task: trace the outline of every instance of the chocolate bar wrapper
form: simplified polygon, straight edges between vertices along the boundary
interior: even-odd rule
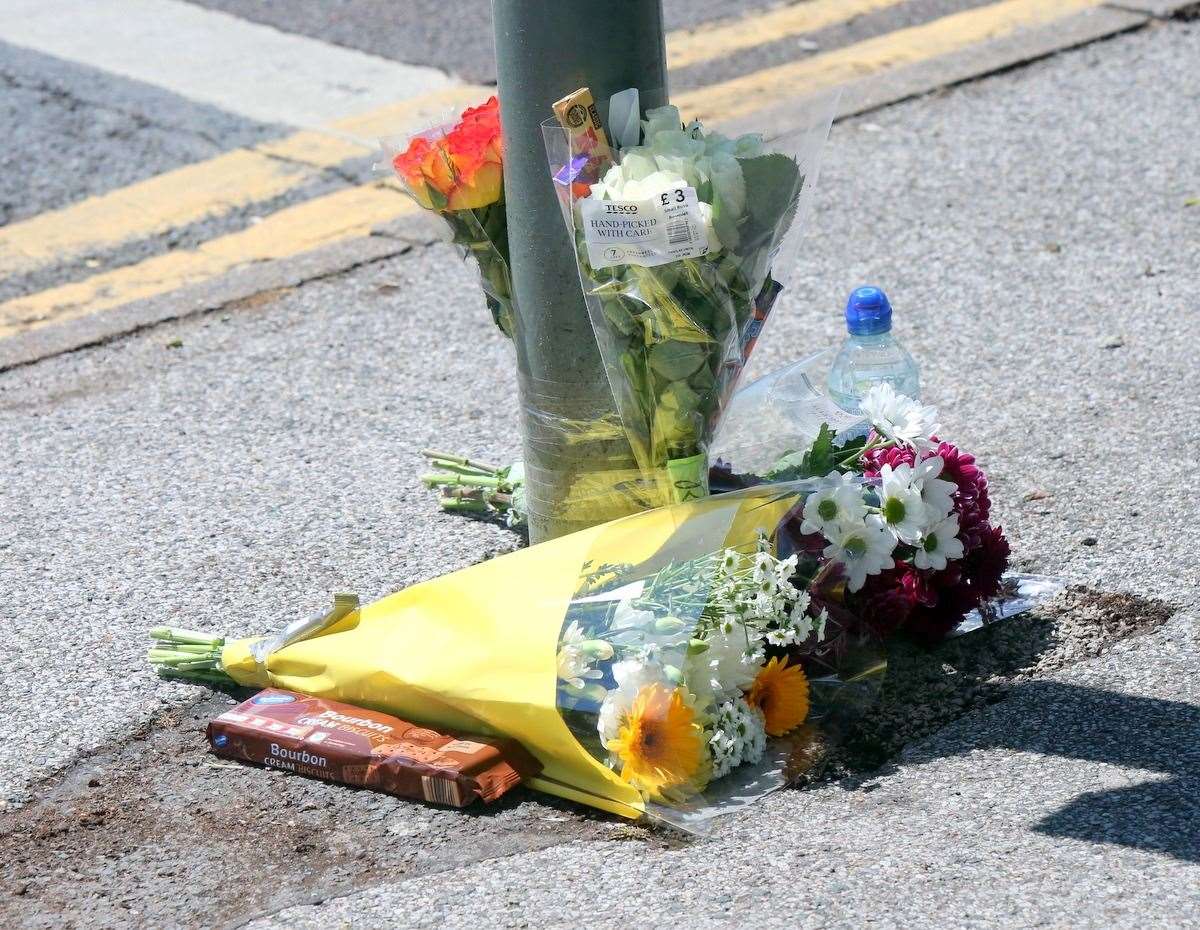
[[[515,741],[440,732],[371,710],[280,689],[267,689],[210,722],[206,733],[213,751],[218,755],[335,782],[371,788],[399,796],[462,808],[479,799],[489,803],[541,770],[540,764]]]

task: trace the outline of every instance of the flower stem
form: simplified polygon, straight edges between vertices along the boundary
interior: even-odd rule
[[[500,470],[497,466],[473,460],[463,456],[434,450],[423,449],[420,454],[429,459],[434,459],[452,463],[462,466],[488,472],[495,472]]]
[[[885,440],[880,442],[869,442],[863,448],[856,451],[837,463],[837,467],[848,467],[854,464],[869,452],[885,448],[889,448],[895,445],[894,440]]]

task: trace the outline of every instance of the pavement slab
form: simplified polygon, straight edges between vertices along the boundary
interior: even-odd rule
[[[876,775],[773,796],[703,841],[669,847],[638,834],[619,842],[564,826],[562,846],[483,845],[502,861],[471,862],[286,910],[251,925],[254,929],[355,925],[639,926],[663,919],[699,926],[1180,927],[1200,921],[1196,789],[1200,721],[1196,509],[1190,480],[1200,441],[1189,425],[1200,380],[1196,326],[1199,257],[1200,95],[1192,70],[1200,23],[1169,22],[838,125],[830,139],[813,228],[797,271],[753,362],[759,372],[837,340],[844,294],[869,280],[892,293],[899,336],[921,362],[926,399],[939,405],[947,433],[983,463],[1019,568],[1165,602],[1175,613],[1162,626],[1085,661],[1037,676],[915,745]],[[471,273],[446,246],[434,244],[286,291],[0,374],[0,422],[6,458],[0,477],[0,568],[3,682],[9,739],[0,747],[0,784],[13,812],[44,800],[48,777],[204,694],[202,689],[158,681],[142,663],[145,628],[162,622],[248,634],[321,608],[332,590],[356,590],[367,600],[521,543],[501,527],[443,515],[415,479],[423,444],[504,462],[519,450],[511,352],[490,327]]]

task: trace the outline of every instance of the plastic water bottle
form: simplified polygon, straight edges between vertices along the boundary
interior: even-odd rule
[[[850,413],[860,413],[859,402],[874,384],[885,382],[891,384],[895,391],[915,399],[919,397],[919,373],[917,365],[909,353],[891,334],[892,309],[887,296],[879,287],[866,286],[855,289],[850,295],[844,312],[848,335],[833,363],[828,376],[828,387],[831,398],[844,410]]]

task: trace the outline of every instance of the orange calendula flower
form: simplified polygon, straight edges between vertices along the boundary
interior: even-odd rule
[[[747,703],[759,709],[764,716],[766,732],[772,736],[782,736],[804,722],[809,712],[809,685],[801,665],[787,665],[787,660],[774,657],[759,672],[746,696]]]
[[[455,211],[482,208],[501,199],[503,178],[502,141],[497,98],[493,96],[484,105],[464,111],[458,124],[441,136],[420,136],[414,139],[407,150],[394,157],[393,165],[398,175],[421,205],[439,211]]]
[[[707,780],[709,765],[703,727],[693,706],[688,703],[684,688],[671,688],[658,683],[644,686],[636,696],[619,729],[617,737],[609,742],[608,747],[622,762],[621,778],[660,798],[666,794],[686,796],[702,789]]]

